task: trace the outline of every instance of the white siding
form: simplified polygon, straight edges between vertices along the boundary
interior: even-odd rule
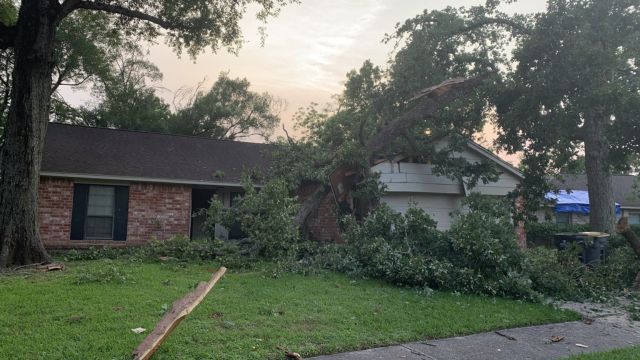
[[[450,214],[454,211],[460,209],[461,203],[467,193],[461,181],[451,179],[447,177],[434,174],[434,165],[387,161],[373,167],[372,171],[380,173],[380,181],[386,185],[387,194],[383,197],[382,201],[398,212],[405,212],[412,201],[432,216],[438,223],[438,229],[448,229],[451,224]],[[520,182],[520,178],[512,172],[499,167],[503,171],[497,182],[485,184],[481,182],[468,191],[495,196],[504,196],[513,191]],[[469,150],[455,155],[464,156],[469,162],[494,161],[475,150]]]
[[[452,222],[451,213],[456,210],[460,209],[461,203],[463,196],[435,194],[422,194],[400,193],[386,194],[381,200],[395,210],[404,214],[409,207],[411,202],[415,202],[418,207],[424,209],[438,224],[438,229],[445,230],[450,228]]]

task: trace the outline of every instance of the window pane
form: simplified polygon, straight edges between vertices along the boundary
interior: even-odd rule
[[[113,222],[115,203],[115,188],[111,186],[95,186],[91,185],[89,191],[86,224],[86,237],[92,239],[113,239]]]
[[[87,226],[86,234],[87,238],[112,239],[113,217],[96,217],[88,216],[86,220],[86,228]]]
[[[629,224],[636,225],[640,225],[640,213],[632,213],[628,215]]]
[[[112,217],[114,213],[115,188],[108,186],[91,186],[89,190],[89,196],[87,214],[89,216],[107,216]]]

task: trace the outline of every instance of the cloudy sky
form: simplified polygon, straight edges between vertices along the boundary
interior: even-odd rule
[[[347,72],[360,66],[367,58],[377,64],[385,65],[392,47],[381,43],[384,34],[393,31],[396,24],[417,15],[426,9],[436,9],[448,6],[469,6],[482,4],[485,0],[302,0],[300,4],[285,7],[279,17],[270,20],[267,26],[267,36],[264,46],[260,46],[259,23],[251,16],[247,16],[242,25],[246,42],[237,56],[223,52],[217,54],[205,53],[194,60],[185,55],[179,57],[167,46],[159,44],[150,48],[149,59],[160,67],[165,79],[158,86],[158,94],[170,102],[173,98],[174,92],[183,87],[192,87],[206,79],[205,86],[211,85],[221,71],[228,71],[232,77],[247,77],[256,91],[266,91],[285,100],[288,105],[282,116],[284,122],[290,128],[291,117],[296,110],[313,102],[322,104],[330,101],[332,95],[340,92]],[[544,10],[545,0],[521,0],[504,8],[505,11],[523,13]],[[86,101],[86,94],[68,94],[75,102]]]

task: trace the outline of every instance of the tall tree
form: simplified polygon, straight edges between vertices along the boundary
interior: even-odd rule
[[[531,32],[521,38],[513,55],[518,67],[508,76],[504,87],[495,100],[498,113],[498,122],[502,130],[499,140],[508,151],[523,151],[525,155],[523,162],[531,190],[536,197],[542,195],[547,189],[540,181],[545,175],[567,167],[573,162],[580,161],[583,153],[589,189],[590,207],[590,225],[593,230],[613,232],[615,213],[611,173],[629,168],[640,149],[640,77],[638,73],[638,64],[640,52],[640,5],[637,0],[549,0],[546,12],[537,15]]]
[[[169,122],[168,132],[187,135],[202,136],[218,139],[224,139],[235,140],[255,136],[268,139],[275,127],[280,122],[279,113],[285,103],[267,93],[258,93],[250,90],[250,82],[246,79],[232,79],[225,73],[221,73],[209,91],[205,93],[196,89],[193,93],[187,90],[178,94],[183,98],[188,98],[188,103],[181,106]]]
[[[154,85],[161,81],[163,76],[159,69],[152,63],[144,59],[144,52],[136,45],[125,44],[114,51],[113,60],[106,70],[94,77],[92,93],[99,100],[95,106],[82,106],[78,109],[71,109],[67,118],[57,119],[62,121],[91,126],[106,127],[124,129],[163,132],[167,132],[167,122],[171,115],[169,105],[156,95]]]
[[[54,59],[56,34],[62,21],[75,12],[84,11],[103,12],[114,17],[114,30],[148,39],[156,38],[163,35],[168,43],[178,51],[187,50],[193,57],[209,46],[213,51],[226,47],[235,50],[242,44],[239,23],[251,3],[259,6],[257,17],[263,20],[277,13],[288,0],[233,0],[210,1],[202,0],[177,0],[173,1],[155,0],[145,1],[125,0],[121,1],[107,0],[23,0],[19,3],[18,16],[15,24],[0,23],[0,50],[12,49],[14,62],[10,101],[0,158],[0,261],[0,267],[45,261],[50,260],[39,238],[37,214],[37,197],[43,145],[49,113],[51,94],[51,82],[55,64]]]

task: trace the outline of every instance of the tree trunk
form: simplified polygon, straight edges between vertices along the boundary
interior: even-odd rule
[[[605,128],[607,124],[606,118],[600,115],[595,115],[585,120],[585,134],[584,138],[585,148],[585,164],[588,184],[590,209],[589,219],[591,230],[595,231],[606,232],[612,234],[614,230],[615,222],[615,201],[613,195],[613,190],[611,172],[608,159],[610,145],[606,137]]]
[[[0,268],[51,261],[39,237],[38,216],[38,185],[44,138],[48,121],[55,32],[57,24],[55,6],[59,6],[58,2],[52,2],[48,0],[23,0],[20,9],[14,51],[15,58],[12,85],[11,102],[5,132],[5,139],[0,154],[0,235]]]

